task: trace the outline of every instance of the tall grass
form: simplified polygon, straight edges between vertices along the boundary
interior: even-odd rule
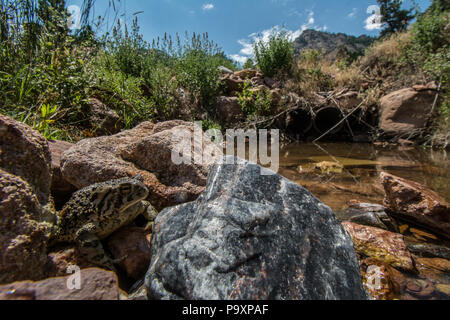
[[[130,28],[117,22],[111,33],[103,33],[99,31],[100,22],[91,21],[90,14],[96,0],[85,0],[82,5],[81,30],[74,32],[69,29],[65,0],[0,0],[0,112],[9,115],[34,127],[49,138],[74,139],[93,134],[88,132],[90,111],[88,102],[91,96],[100,97],[103,102],[118,113],[125,128],[129,128],[145,120],[166,120],[179,117],[196,118],[206,113],[207,118],[213,117],[215,97],[220,90],[218,65],[222,65],[235,70],[235,65],[206,34],[186,35],[184,41],[177,35],[174,40],[169,35],[156,39],[151,43],[145,42],[135,19]],[[109,6],[117,13],[116,1],[109,0]]]

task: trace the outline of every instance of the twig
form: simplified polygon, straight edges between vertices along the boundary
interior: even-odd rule
[[[336,99],[333,98],[335,97],[331,97],[332,101],[336,104],[341,113],[344,118],[345,116],[345,114],[340,106],[340,105]],[[352,129],[351,128],[350,124],[347,119],[346,121],[345,119],[348,128],[350,132],[350,133],[354,139],[354,134]]]
[[[257,121],[246,124],[246,128],[250,127],[251,126],[255,127],[260,124],[267,123],[271,121],[272,121],[272,123],[277,119],[287,113],[300,109],[297,105],[296,107],[291,108],[282,112],[279,114],[261,121]],[[233,128],[236,129],[238,128]]]
[[[433,103],[432,108],[429,114],[429,117],[432,117],[437,104],[440,92],[441,87],[441,83],[440,81],[437,89],[437,92]]]

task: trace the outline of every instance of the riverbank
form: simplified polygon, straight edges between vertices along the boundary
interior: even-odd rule
[[[380,158],[374,158],[364,149],[356,148],[352,158],[344,158],[342,145],[315,147],[303,145],[288,148],[281,163],[281,172],[297,166],[297,174],[318,177],[322,188],[332,191],[350,172],[355,180],[368,174],[381,186],[382,203],[366,204],[356,182],[351,190],[349,184],[337,189],[353,199],[337,214],[307,190],[312,187],[301,181],[293,182],[279,175],[262,175],[258,165],[235,159],[232,164],[211,162],[194,165],[173,165],[170,160],[176,130],[193,130],[191,122],[175,121],[156,124],[146,122],[134,129],[112,136],[84,140],[75,145],[64,144],[55,149],[55,141],[48,141],[37,132],[9,118],[1,116],[1,213],[4,218],[0,223],[2,256],[7,257],[0,266],[1,274],[0,298],[5,299],[151,299],[170,298],[205,299],[245,298],[250,299],[366,299],[370,296],[376,299],[448,299],[450,263],[448,230],[450,207],[444,199],[425,187],[388,174],[384,170],[399,170],[398,163],[379,161],[387,154],[375,149]],[[102,197],[115,199],[114,206],[129,198],[124,189],[130,182],[147,190],[134,210],[142,210],[143,205],[157,209],[125,225],[111,223],[123,215],[133,215],[130,209],[102,215],[105,206],[95,207],[96,190],[102,190]],[[91,261],[74,238],[70,241],[69,234],[91,223],[95,223],[99,240],[107,255],[116,262],[113,273]],[[97,284],[95,290],[85,285],[74,291],[60,285],[67,282],[68,270],[80,270],[84,280]],[[89,216],[81,218],[54,209],[54,203],[83,211],[87,208],[96,208]],[[50,240],[55,231],[60,236],[67,232],[66,242],[55,246]],[[317,153],[326,153],[338,162],[327,161]],[[449,179],[446,166],[440,178]],[[409,165],[408,170],[427,167]],[[188,270],[176,276],[169,272]],[[218,148],[204,143],[203,148]],[[62,229],[61,221],[70,222]],[[35,169],[28,170],[31,160]],[[174,278],[177,284],[167,284]]]

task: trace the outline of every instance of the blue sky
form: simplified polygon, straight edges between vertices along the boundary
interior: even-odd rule
[[[210,39],[219,44],[229,56],[241,62],[251,55],[251,44],[255,37],[267,35],[272,28],[283,25],[291,32],[293,38],[297,37],[305,29],[325,30],[334,33],[341,32],[357,36],[363,34],[375,36],[379,34],[379,26],[376,22],[376,0],[144,0],[120,0],[120,11],[126,15],[119,17],[129,23],[134,18],[133,13],[143,11],[138,14],[141,32],[148,41],[165,33],[172,34],[178,33],[183,35],[185,31],[201,33],[208,32]],[[104,16],[107,11],[109,0],[97,0],[95,10],[95,16]],[[422,11],[430,5],[430,0],[416,0]],[[68,5],[78,5],[82,0],[67,0]],[[404,0],[406,6],[410,6],[413,0]],[[112,20],[112,14],[110,10],[110,20]]]

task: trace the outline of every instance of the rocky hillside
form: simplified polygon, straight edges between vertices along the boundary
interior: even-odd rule
[[[313,30],[305,30],[300,37],[296,39],[294,43],[295,53],[298,54],[305,50],[310,49],[323,50],[327,58],[336,59],[341,53],[346,51],[352,54],[359,53],[363,53],[365,49],[373,43],[375,39],[371,37],[363,35],[358,37],[348,35],[341,33],[337,33],[337,34]]]

